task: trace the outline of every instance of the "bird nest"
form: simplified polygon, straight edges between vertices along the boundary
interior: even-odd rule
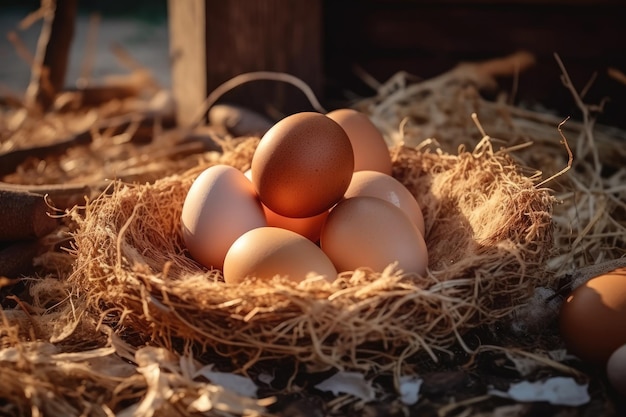
[[[404,274],[391,263],[384,271],[358,270],[342,273],[333,283],[315,278],[298,283],[281,276],[268,281],[252,279],[241,285],[224,283],[221,271],[202,268],[187,255],[181,236],[180,217],[184,198],[193,180],[206,165],[144,185],[112,184],[113,189],[86,205],[84,215],[75,217],[79,227],[74,234],[76,263],[69,279],[91,308],[101,311],[107,322],[129,328],[168,347],[180,340],[208,347],[236,360],[244,369],[257,361],[277,357],[292,357],[315,368],[332,367],[341,369],[382,370],[396,367],[399,360],[424,351],[436,359],[437,351],[449,349],[467,330],[502,319],[531,296],[535,287],[547,284],[550,278],[540,271],[552,245],[551,211],[554,198],[522,173],[506,152],[494,152],[488,139],[471,151],[461,149],[454,156],[437,149],[419,149],[400,146],[391,149],[393,173],[414,195],[423,208],[430,265],[425,275]],[[250,137],[214,162],[246,169],[259,139]]]

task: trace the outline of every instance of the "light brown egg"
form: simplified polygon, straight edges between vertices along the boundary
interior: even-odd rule
[[[262,138],[252,158],[251,169],[252,181],[262,202],[271,210],[283,216],[296,218],[315,216],[329,209],[342,197],[350,182],[354,166],[354,157],[350,141],[346,133],[336,122],[322,114],[313,112],[301,112],[286,117],[275,124]]]
[[[576,288],[568,297],[563,304],[560,311],[560,331],[566,346],[570,351],[581,359],[590,363],[605,365],[610,355],[618,348],[626,343],[626,267],[593,278]]]
[[[607,362],[606,371],[608,379],[615,391],[621,395],[626,400],[626,343],[618,348],[612,353]]]
[[[391,175],[392,169],[392,163],[389,149],[382,134],[366,114],[354,109],[346,108],[342,108],[327,113],[327,116],[337,122],[346,132],[351,142],[354,154],[355,164],[354,171],[368,170],[372,170]]]
[[[398,207],[406,213],[424,236],[425,230],[424,220],[421,208],[418,202],[411,192],[399,181],[391,176],[377,171],[365,170],[354,173],[350,184],[347,190],[344,194],[345,199],[358,196],[368,196],[377,197],[386,200]]]
[[[182,237],[191,257],[208,268],[222,268],[225,255],[232,243],[245,232],[258,227],[266,226],[266,221],[262,206],[252,185],[242,172],[232,166],[224,165],[216,165],[208,168],[195,179],[188,192],[182,208],[181,221]]]
[[[318,242],[320,237],[322,227],[330,211],[327,210],[315,216],[302,218],[293,218],[280,215],[263,206],[268,226],[283,228],[297,233],[307,238],[313,242]]]
[[[273,227],[261,227],[249,231],[238,238],[232,245],[225,257],[223,273],[226,283],[239,283],[247,277],[254,277],[258,279],[270,279],[275,276],[285,276],[298,282],[310,277],[322,276],[329,281],[333,281],[336,277],[337,273],[332,263],[325,253],[314,243],[299,234],[285,229]]]
[[[387,201],[376,197],[360,196],[342,200],[331,210],[322,230],[320,241],[321,248],[329,257],[339,272],[355,270],[360,267],[366,267],[381,273],[391,263],[397,262],[399,268],[408,273],[424,274],[428,264],[428,257],[426,245],[422,235],[415,225],[401,209]]]

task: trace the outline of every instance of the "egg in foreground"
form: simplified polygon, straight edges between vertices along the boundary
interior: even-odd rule
[[[301,235],[292,231],[270,226],[253,229],[245,233],[234,242],[227,253],[224,262],[223,275],[226,283],[240,283],[248,277],[268,280],[276,276],[285,276],[295,281],[299,282],[311,277],[322,276],[329,281],[333,281],[337,275],[337,271],[328,257],[315,243]]]

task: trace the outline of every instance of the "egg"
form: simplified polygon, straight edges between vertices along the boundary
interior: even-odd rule
[[[305,237],[313,242],[318,242],[320,237],[322,227],[330,211],[327,210],[315,216],[300,218],[293,218],[280,215],[274,212],[265,206],[263,206],[266,219],[268,226],[283,228],[297,233]]]
[[[329,281],[333,281],[337,275],[336,269],[325,253],[314,243],[297,233],[285,229],[273,227],[261,227],[249,231],[240,236],[232,245],[225,256],[223,273],[225,282],[234,284],[242,282],[246,277],[254,277],[258,279],[270,279],[276,275],[288,277],[298,282],[310,277],[322,276]]]
[[[321,232],[320,247],[329,257],[339,272],[354,270],[362,266],[380,272],[392,263],[397,262],[397,267],[408,273],[424,274],[428,264],[428,257],[426,244],[422,235],[416,226],[402,210],[390,202],[376,197],[366,196],[357,196],[340,201],[330,212]]]
[[[328,210],[325,211],[317,215],[309,217],[295,218],[283,216],[272,211],[267,206],[263,205],[264,212],[268,226],[278,227],[293,231],[300,234],[314,242],[318,242],[320,235],[322,226],[329,212]],[[244,172],[244,175],[251,181],[251,170],[249,169]]]
[[[607,363],[606,370],[608,379],[615,391],[621,395],[626,400],[626,343],[615,350],[610,356]]]
[[[354,109],[346,108],[342,108],[327,113],[327,116],[338,123],[346,132],[351,142],[354,154],[355,164],[354,171],[368,170],[372,170],[391,175],[392,169],[392,162],[388,146],[382,134],[366,114]]]
[[[344,199],[357,196],[368,196],[377,197],[388,201],[403,210],[418,228],[423,236],[425,233],[425,227],[423,215],[421,208],[418,202],[411,192],[402,183],[392,176],[377,171],[365,170],[354,173],[350,184],[344,195]]]
[[[299,112],[286,117],[274,124],[262,137],[252,157],[251,168],[252,182],[263,204],[274,212],[283,216],[295,218],[315,216],[329,209],[342,197],[350,182],[354,166],[354,155],[350,141],[346,133],[336,122],[322,114],[313,112]]]
[[[610,355],[618,348],[626,343],[626,267],[593,278],[573,290],[561,307],[559,316],[560,332],[565,345],[569,351],[581,359],[590,363],[605,365]]]
[[[195,179],[190,188],[183,203],[181,218],[181,228],[183,240],[192,258],[207,267],[221,269],[227,252],[232,243],[240,236],[249,230],[267,225],[262,206],[254,188],[250,182],[240,170],[228,165],[215,165],[206,169]]]

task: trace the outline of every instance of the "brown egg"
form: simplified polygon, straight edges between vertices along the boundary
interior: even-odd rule
[[[240,236],[249,230],[257,227],[266,226],[266,221],[261,204],[252,185],[242,172],[232,166],[224,165],[215,165],[206,169],[195,179],[188,192],[182,208],[181,219],[182,237],[191,256],[200,263],[209,268],[222,268],[224,258],[231,244]]]
[[[418,228],[423,236],[425,232],[425,227],[424,220],[421,208],[418,202],[411,192],[399,181],[392,176],[376,171],[369,170],[359,171],[354,173],[350,184],[344,195],[344,199],[357,196],[369,196],[381,198],[393,204],[403,210]]]
[[[252,158],[251,169],[252,181],[263,204],[276,213],[288,217],[309,217],[317,215],[329,209],[342,197],[350,182],[354,166],[354,157],[350,141],[346,133],[336,122],[322,114],[313,112],[301,112],[286,117],[275,124],[262,138]]]
[[[322,227],[330,211],[327,210],[315,216],[300,218],[293,218],[280,215],[272,211],[263,204],[264,211],[268,226],[283,228],[297,233],[307,238],[313,242],[318,242],[319,240]]]
[[[320,235],[322,226],[328,215],[329,211],[327,210],[315,216],[299,218],[295,218],[283,216],[272,211],[266,206],[262,204],[268,227],[269,226],[278,227],[293,231],[305,237],[314,242],[318,242]],[[249,169],[243,173],[251,181],[251,170]]]
[[[570,351],[581,359],[590,363],[605,365],[610,355],[618,348],[626,343],[626,267],[593,278],[576,288],[568,297],[563,304],[560,311],[560,329],[565,345]]]
[[[332,282],[336,277],[337,273],[330,260],[315,243],[296,233],[285,229],[273,227],[261,227],[249,231],[238,238],[229,249],[225,258],[223,271],[225,282],[230,283],[239,283],[247,277],[254,277],[258,279],[270,279],[276,275],[285,276],[299,282],[309,277],[322,276]]]
[[[376,171],[390,175],[392,171],[392,163],[389,150],[384,138],[379,130],[372,122],[367,115],[354,109],[347,108],[343,108],[329,112],[326,116],[337,122],[346,132],[351,142],[354,154],[355,164],[354,171],[369,170]]]
[[[322,229],[320,244],[321,248],[329,257],[339,272],[354,270],[361,267],[366,267],[381,273],[386,267],[395,262],[400,269],[407,273],[424,274],[428,264],[428,256],[425,241],[417,227],[401,209],[386,200],[369,196],[359,196],[343,200],[332,208]]]

